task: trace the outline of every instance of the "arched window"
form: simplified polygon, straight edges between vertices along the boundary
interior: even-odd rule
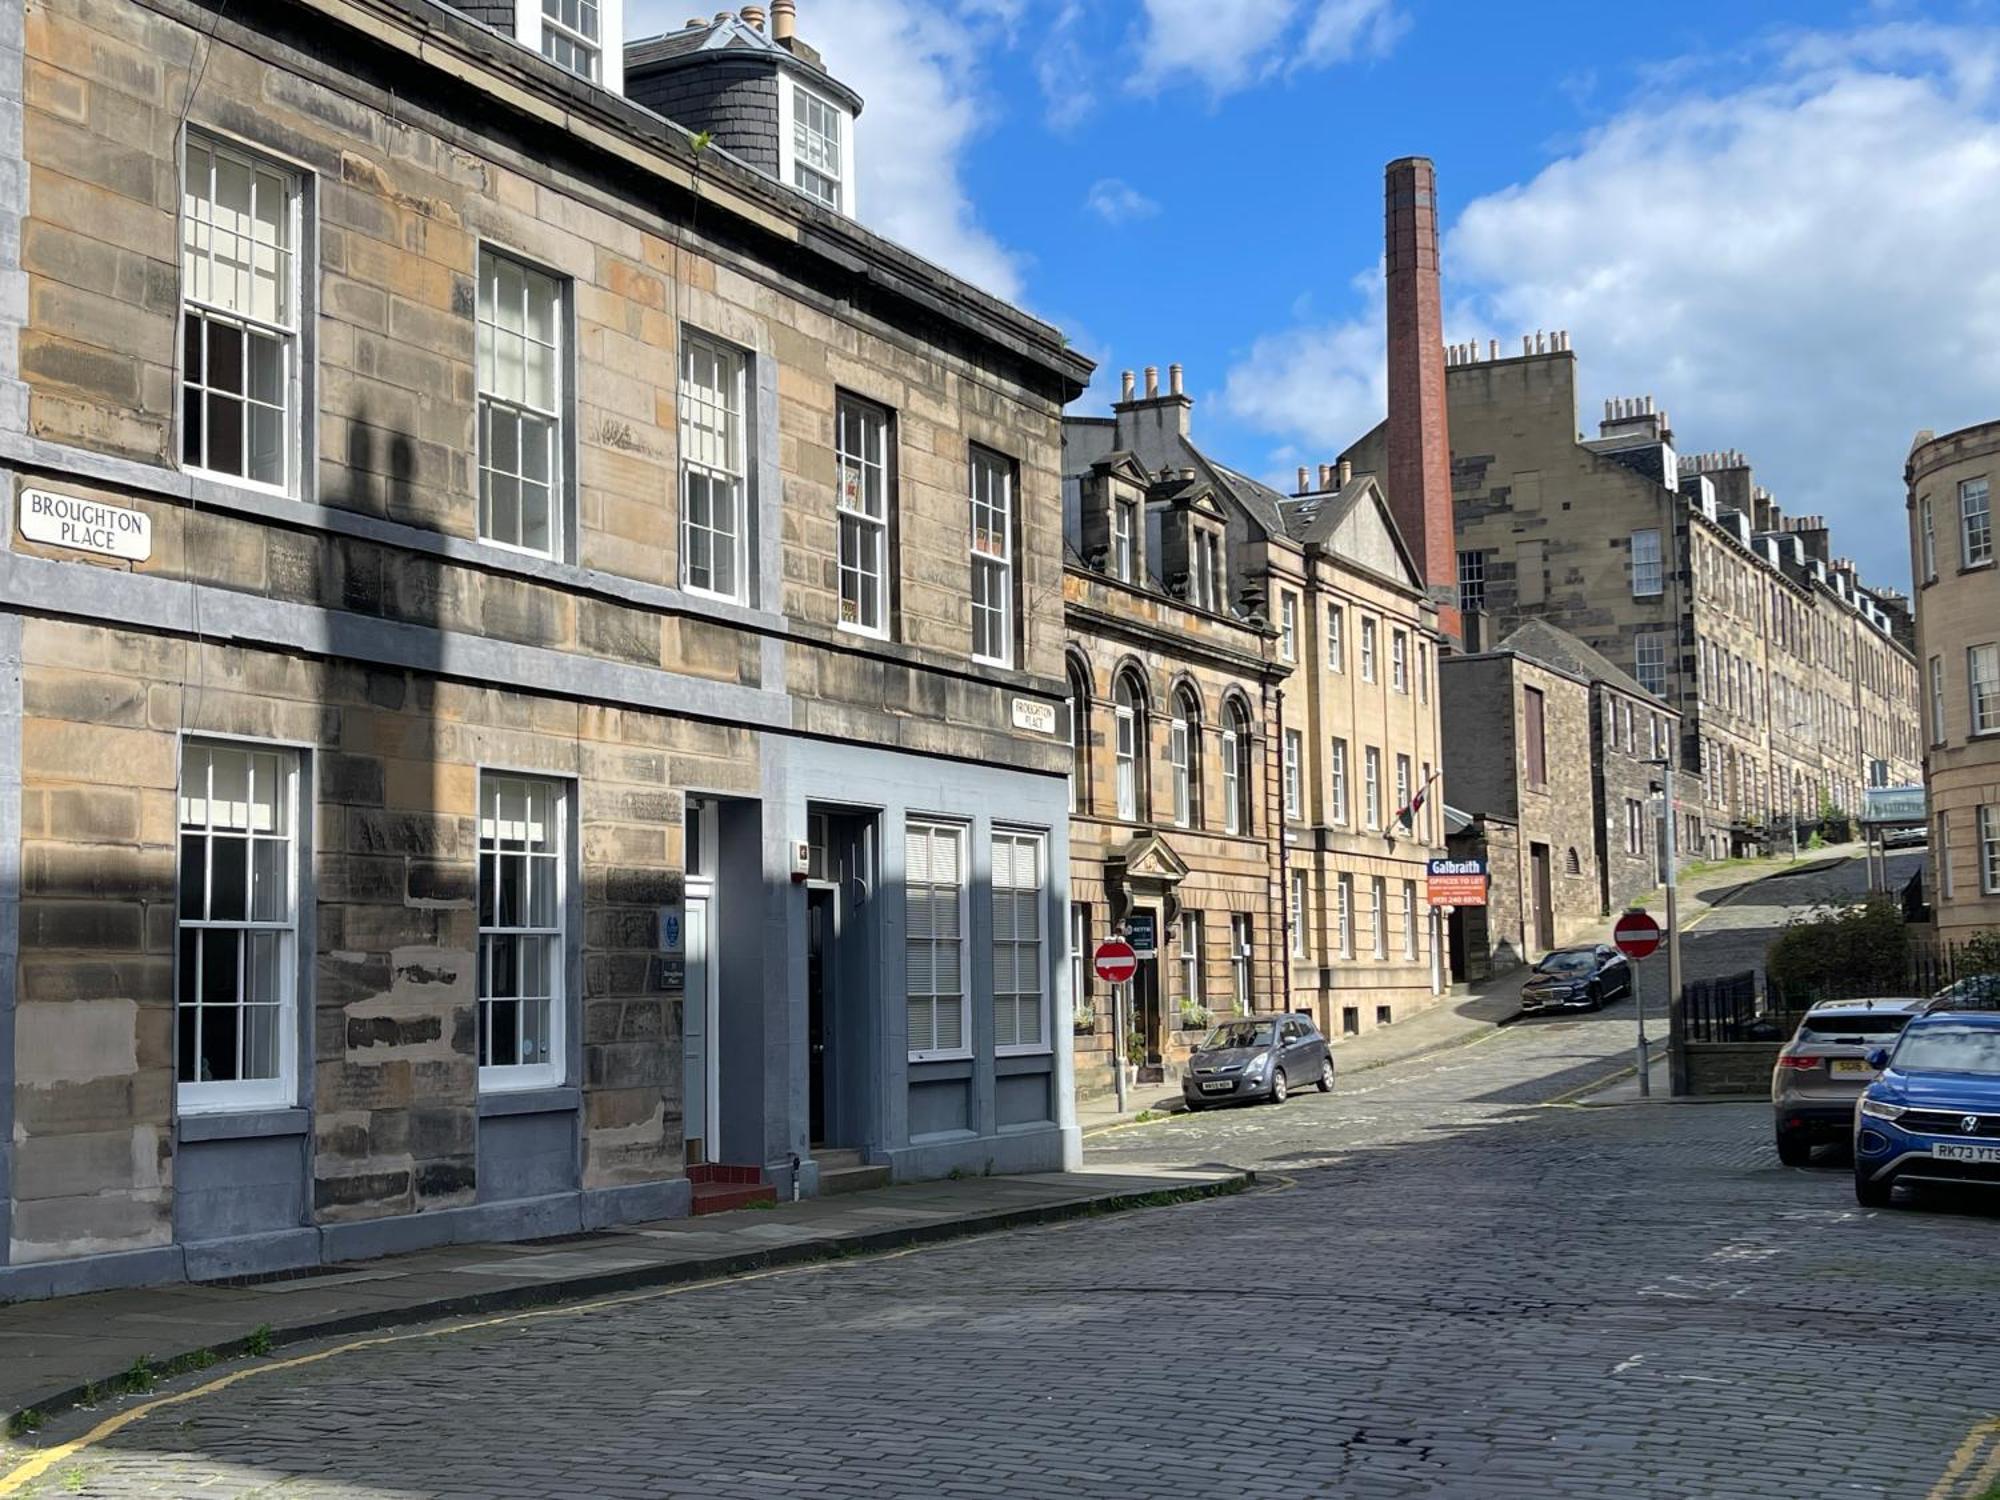
[[[1233,835],[1254,832],[1252,812],[1254,795],[1251,770],[1252,736],[1248,714],[1239,700],[1230,699],[1224,710],[1222,740],[1223,801],[1225,830]]]
[[[1146,706],[1144,690],[1129,671],[1118,676],[1114,693],[1116,783],[1116,811],[1119,818],[1128,821],[1139,821],[1146,815],[1145,778]]]
[[[1573,876],[1580,875],[1582,872],[1579,851],[1573,846],[1567,849],[1566,862],[1566,874]]]
[[[1072,756],[1069,796],[1070,812],[1088,811],[1091,799],[1090,774],[1089,703],[1089,689],[1081,668],[1072,660],[1067,666]]]
[[[1202,823],[1201,806],[1201,727],[1199,703],[1189,689],[1182,687],[1174,693],[1169,749],[1173,780],[1174,820],[1179,827],[1200,827]]]

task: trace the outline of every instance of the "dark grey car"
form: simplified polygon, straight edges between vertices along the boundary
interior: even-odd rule
[[[1606,1002],[1633,993],[1633,977],[1630,963],[1610,945],[1578,945],[1549,952],[1534,966],[1521,988],[1521,1003],[1524,1011],[1580,1009],[1597,1010]]]
[[[1247,1017],[1224,1022],[1214,1027],[1191,1056],[1183,1082],[1184,1103],[1191,1112],[1213,1103],[1264,1098],[1281,1104],[1291,1090],[1313,1084],[1325,1093],[1333,1088],[1334,1068],[1329,1046],[1310,1018],[1298,1012],[1279,1015]]]

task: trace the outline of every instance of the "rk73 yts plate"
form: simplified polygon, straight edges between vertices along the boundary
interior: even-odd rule
[[[1960,1162],[2000,1164],[2000,1145],[1947,1143],[1940,1142],[1932,1144],[1931,1153],[1935,1159]]]

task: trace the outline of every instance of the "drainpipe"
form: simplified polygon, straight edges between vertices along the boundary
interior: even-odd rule
[[[1283,772],[1284,722],[1284,691],[1267,689],[1267,694],[1274,701],[1275,743],[1278,754],[1278,792],[1276,800],[1277,814],[1275,820],[1278,851],[1280,909],[1296,920],[1289,907],[1288,830],[1284,802]],[[1294,943],[1287,921],[1280,945],[1283,1000],[1280,1011],[1290,1011],[1293,996],[1291,954]],[[1303,777],[1303,754],[1300,773]]]

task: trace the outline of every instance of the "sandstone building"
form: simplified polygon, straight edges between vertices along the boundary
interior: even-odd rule
[[[1931,898],[1938,937],[1952,943],[2000,928],[2000,569],[1996,565],[1991,489],[2000,483],[2000,423],[1984,423],[1940,436],[1919,433],[1905,471],[1916,606],[1916,650],[1925,681],[1925,779],[1931,827]]]
[[[1609,402],[1597,438],[1578,438],[1575,355],[1565,334],[1530,336],[1521,355],[1503,359],[1497,346],[1452,345],[1446,359],[1459,596],[1469,647],[1498,641],[1524,619],[1543,618],[1582,639],[1680,716],[1679,835],[1689,857],[1734,854],[1802,824],[1808,832],[1827,808],[1858,812],[1863,788],[1914,781],[1918,764],[1916,673],[1901,596],[1865,586],[1851,564],[1833,554],[1818,518],[1786,518],[1736,452],[1680,456],[1666,414],[1647,397]],[[1348,454],[1357,470],[1380,471],[1389,461],[1387,432],[1379,427]]]
[[[1057,1168],[1075,1160],[1063,947],[1069,865],[1060,414],[1090,373],[1055,330],[921,262],[852,220],[854,99],[796,38],[789,0],[619,51],[620,3],[267,0],[252,7],[132,0],[0,4],[0,107],[21,150],[0,197],[0,440],[8,521],[0,575],[0,1299],[111,1284],[267,1272],[450,1240],[537,1236],[688,1211],[722,1163],[807,1195],[851,1162],[899,1176]]]

